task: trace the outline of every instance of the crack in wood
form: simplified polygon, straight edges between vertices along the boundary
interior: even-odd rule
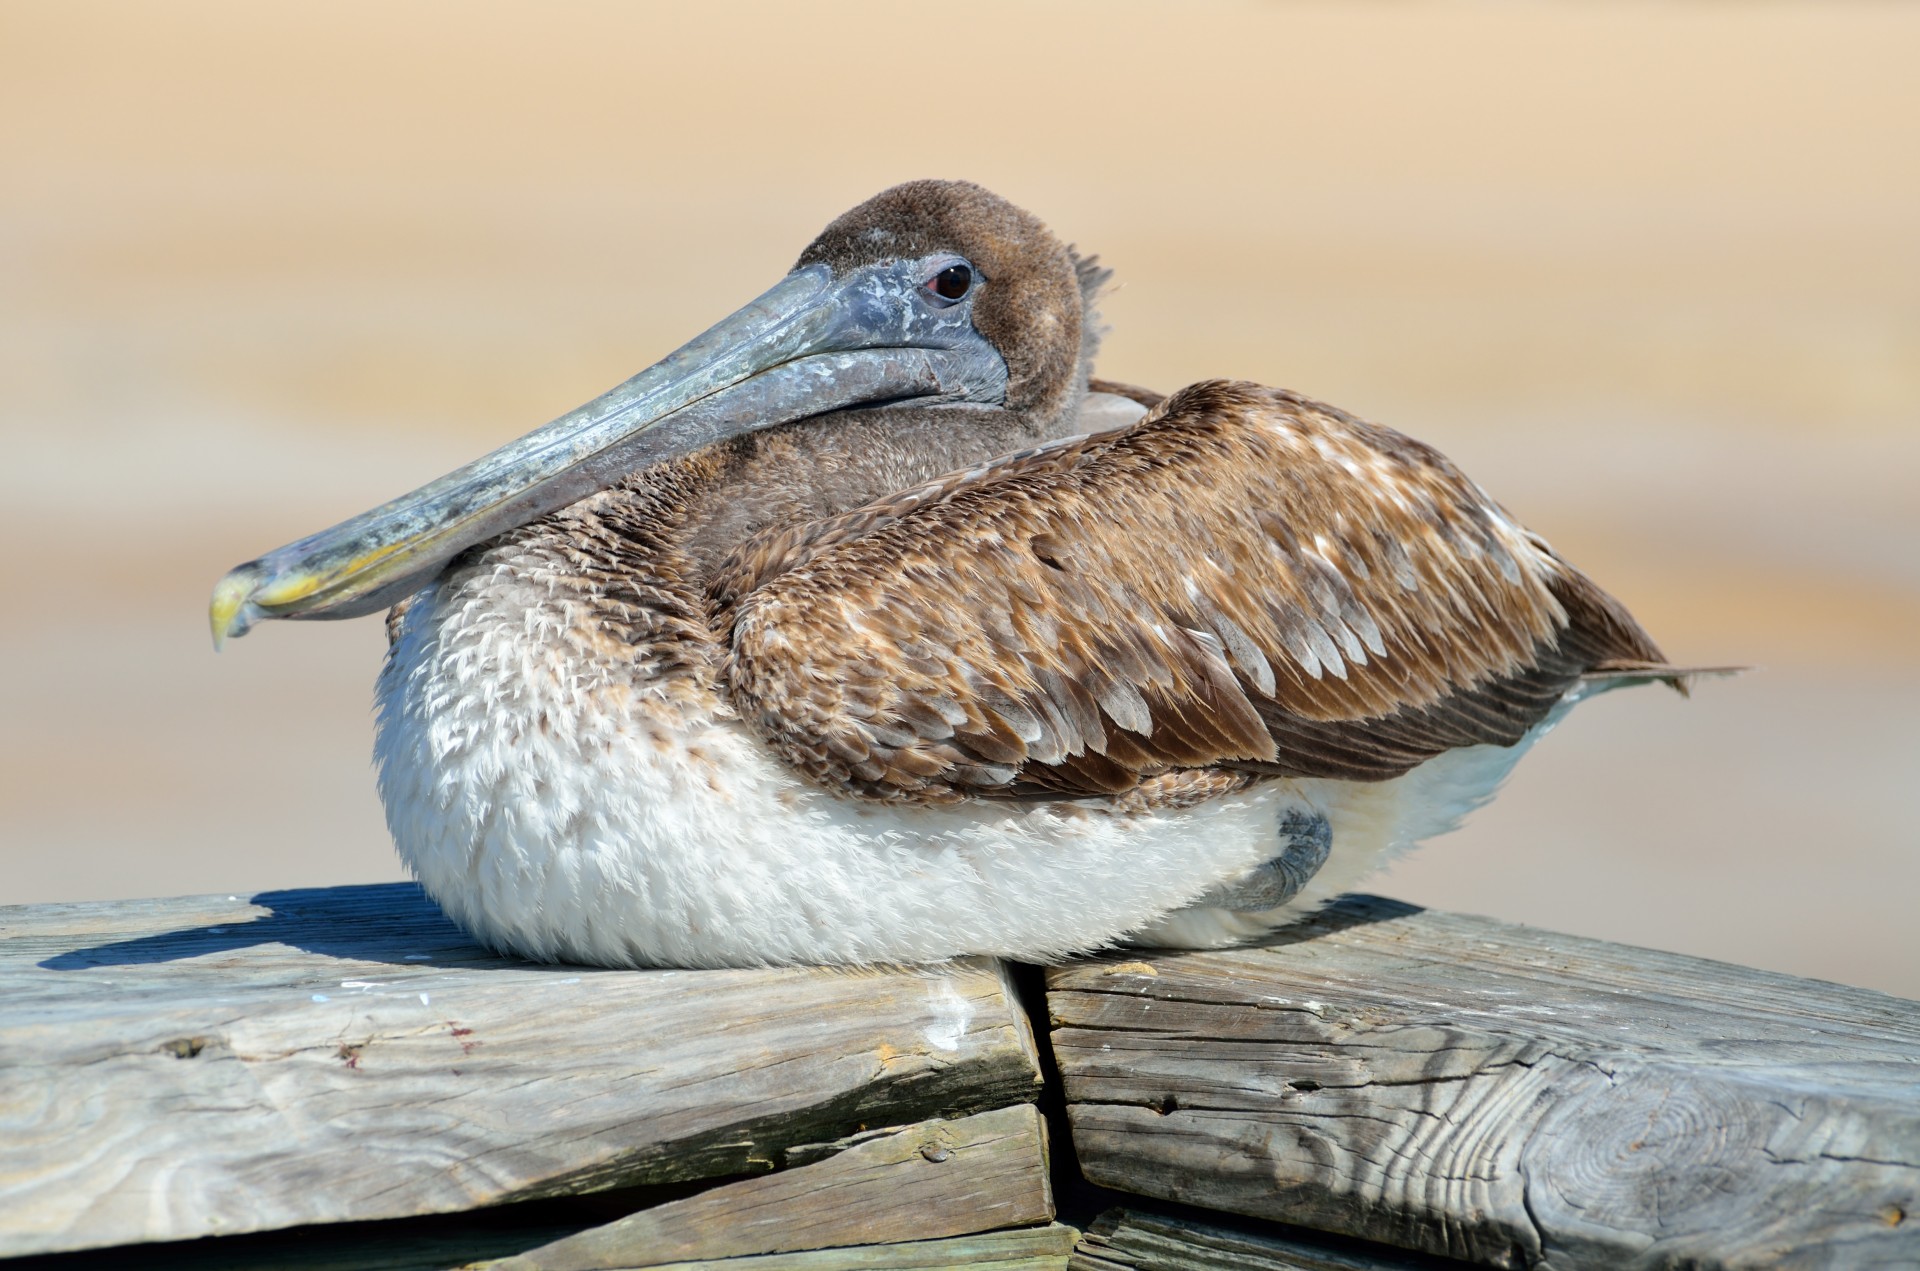
[[[172,933],[145,911],[109,944],[72,950],[76,935],[0,933],[0,991],[19,1004],[0,1024],[0,1178],[37,1177],[24,1206],[0,1205],[0,1252],[76,1245],[490,1205],[665,1181],[692,1190],[649,1214],[788,1214],[772,1227],[816,1220],[766,1198],[807,1195],[825,1217],[906,1177],[945,1189],[983,1160],[1028,1161],[971,1175],[988,1191],[1032,1166],[1031,1134],[967,1122],[1041,1095],[1067,1104],[1054,1130],[1097,1183],[1496,1265],[1578,1267],[1774,1264],[1810,1248],[1844,1259],[1919,1262],[1920,1013],[1879,995],[1365,900],[1348,900],[1272,947],[1198,954],[1116,954],[1031,973],[1029,1012],[1017,1004],[1008,968],[981,963],[853,976],[811,972],[559,973],[460,950],[436,915],[411,934],[384,930],[372,895],[343,936],[328,897],[311,895],[284,907],[246,907],[291,942],[253,943],[228,902],[156,902],[184,926],[218,920],[222,958],[202,958],[215,927]],[[926,1043],[928,985],[942,983],[971,1010],[953,1052]],[[1045,1092],[1030,1026],[1046,1019],[1061,1081]],[[896,1205],[902,1224],[946,1201]],[[429,946],[442,965],[407,965]]]
[[[1110,977],[1100,958],[1051,971],[1049,1008],[1077,1146],[1091,1178],[1108,1187],[1292,1222],[1495,1264],[1564,1268],[1778,1263],[1786,1250],[1844,1249],[1863,1258],[1920,1262],[1906,1219],[1920,1162],[1919,1008],[1874,994],[1447,915],[1401,912],[1388,922],[1355,924],[1269,949],[1155,955],[1152,979]],[[1418,943],[1477,949],[1468,962],[1407,954]],[[1259,1008],[1274,999],[1313,1002],[1318,1010],[1280,1015]],[[1135,997],[1155,1002],[1150,1030],[1128,1004]],[[1634,992],[1637,977],[1660,980],[1657,991]]]

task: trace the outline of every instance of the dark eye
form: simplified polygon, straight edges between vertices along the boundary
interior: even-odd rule
[[[971,268],[964,264],[956,264],[941,271],[926,285],[937,295],[947,300],[956,301],[967,295],[973,283],[974,275]]]

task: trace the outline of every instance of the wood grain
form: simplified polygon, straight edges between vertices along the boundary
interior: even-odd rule
[[[792,1146],[830,1142],[866,1127],[969,1114],[1035,1098],[1039,1079],[1029,1030],[996,963],[966,962],[928,969],[859,972],[798,969],[697,972],[620,972],[530,965],[491,956],[470,943],[409,884],[159,901],[0,909],[0,1256],[429,1213],[602,1188],[773,1171]]]
[[[1458,1263],[1443,1263],[1429,1257],[1381,1247],[1348,1250],[1328,1248],[1276,1233],[1253,1232],[1127,1209],[1106,1211],[1091,1225],[1069,1259],[1069,1271],[1431,1271]]]
[[[941,1238],[1048,1222],[1055,1214],[1048,1179],[1045,1129],[1035,1106],[1019,1105],[952,1121],[938,1119],[863,1135],[821,1160],[764,1177],[742,1180],[656,1207],[491,1264],[498,1271],[596,1271],[707,1259]]]
[[[1066,1271],[1069,1253],[1078,1235],[1073,1228],[1057,1224],[1039,1228],[896,1244],[663,1264],[648,1271],[939,1271],[946,1268],[966,1268],[970,1271]]]
[[[1075,1145],[1086,1176],[1102,1185],[1498,1265],[1566,1268],[1908,1265],[1920,1262],[1920,1005],[1877,993],[1352,897],[1300,933],[1265,948],[1197,954],[1104,956],[1051,971],[1049,1005]]]
[[[477,1242],[442,1233],[432,1238],[392,1240],[374,1236],[315,1252],[313,1245],[328,1243],[332,1233],[308,1229],[216,1240],[31,1257],[0,1263],[9,1271],[223,1271],[479,1271],[492,1269],[472,1250]],[[977,1271],[1064,1271],[1079,1232],[1058,1223],[948,1238],[652,1265],[646,1271],[931,1271],[935,1268],[964,1267]]]

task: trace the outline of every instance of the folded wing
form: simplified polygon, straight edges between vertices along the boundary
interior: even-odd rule
[[[719,575],[714,598],[731,630],[729,690],[741,714],[786,759],[823,782],[866,796],[940,802],[981,795],[1060,798],[1117,795],[1172,769],[1221,768],[1285,775],[1384,780],[1454,746],[1514,743],[1585,675],[1613,667],[1661,668],[1661,653],[1620,606],[1521,527],[1440,454],[1409,438],[1283,391],[1215,380],[1180,391],[1132,428],[1021,452],[834,518],[750,541]]]

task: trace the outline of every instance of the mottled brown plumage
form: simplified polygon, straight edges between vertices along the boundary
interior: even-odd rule
[[[1272,775],[1386,779],[1455,746],[1516,743],[1585,673],[1660,664],[1660,651],[1617,605],[1510,519],[1444,457],[1411,439],[1284,391],[1214,380],[1178,392],[1132,429],[1035,449],[746,544],[710,585],[730,632],[727,680],[740,712],[783,756],[819,779],[860,795],[941,802],[981,795],[1060,797],[1119,795],[1166,771],[1213,768]]]

